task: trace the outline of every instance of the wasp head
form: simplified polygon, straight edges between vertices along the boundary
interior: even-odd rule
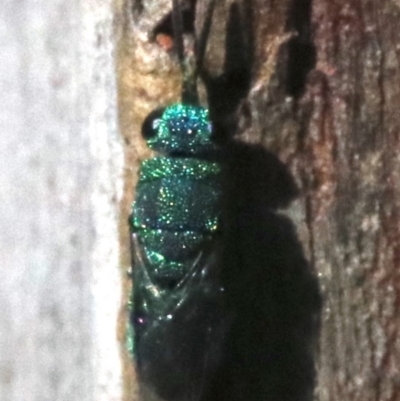
[[[143,135],[147,142],[148,146],[152,149],[162,153],[183,155],[200,153],[215,148],[211,139],[212,129],[208,114],[208,110],[199,106],[180,104],[174,104],[164,109],[160,109],[153,112],[147,117],[143,125],[142,130]]]

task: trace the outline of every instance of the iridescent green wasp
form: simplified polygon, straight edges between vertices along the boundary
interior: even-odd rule
[[[221,165],[217,162],[219,149],[212,141],[212,126],[207,108],[200,107],[197,92],[197,76],[203,59],[205,38],[209,27],[214,2],[210,0],[202,34],[196,46],[194,61],[188,58],[183,47],[181,13],[177,0],[173,4],[173,22],[176,50],[183,74],[182,102],[151,113],[144,122],[142,132],[150,148],[160,155],[142,162],[130,223],[132,232],[133,258],[133,288],[128,343],[135,360],[143,397],[158,398],[169,401],[192,401],[200,399],[204,393],[208,376],[218,364],[219,345],[227,325],[224,310],[224,292],[219,280],[218,256],[221,212]]]

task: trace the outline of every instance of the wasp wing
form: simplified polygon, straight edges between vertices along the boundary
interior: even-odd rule
[[[133,307],[130,318],[134,333],[134,352],[140,384],[145,400],[152,399],[151,393],[167,401],[196,401],[200,399],[205,390],[210,375],[218,365],[223,339],[229,322],[225,308],[225,299],[218,275],[218,247],[213,240],[192,260],[191,267],[179,283],[171,288],[161,288],[152,281],[150,272],[153,266],[149,263],[138,235],[132,234],[133,244],[134,267],[133,276]]]

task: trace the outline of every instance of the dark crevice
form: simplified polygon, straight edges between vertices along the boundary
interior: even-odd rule
[[[137,16],[141,14],[144,10],[143,0],[133,0],[132,5],[132,12],[133,16]]]
[[[287,45],[288,59],[287,65],[286,92],[290,95],[296,97],[300,97],[304,91],[308,73],[315,67],[316,61],[316,49],[312,40],[311,17],[311,12],[312,0],[293,0],[286,26],[286,30],[297,33],[294,37],[290,39]]]
[[[194,29],[195,9],[196,1],[194,0],[182,2],[182,6],[181,10],[183,34],[194,34]],[[155,38],[158,34],[170,36],[173,41],[174,37],[173,20],[173,14],[171,10],[163,19],[157,23],[155,27],[151,33],[151,36]]]

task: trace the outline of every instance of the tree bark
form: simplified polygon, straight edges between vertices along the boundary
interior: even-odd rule
[[[232,205],[227,206],[235,217],[229,283],[239,317],[225,357],[229,364],[214,383],[208,399],[289,400],[327,400],[400,401],[399,315],[398,311],[400,248],[399,111],[400,96],[399,35],[400,5],[394,0],[285,0],[217,1],[202,75],[203,99],[208,103],[219,140],[229,143]],[[0,10],[2,25],[0,78],[2,89],[0,161],[2,194],[1,223],[1,324],[0,395],[2,400],[117,400],[122,397],[117,336],[121,286],[119,266],[129,267],[127,219],[139,160],[150,154],[139,137],[141,122],[150,110],[179,99],[181,77],[176,60],[150,37],[170,13],[170,0],[128,0],[111,3],[55,0],[45,5],[9,1]],[[118,36],[119,122],[126,145],[124,193],[119,211],[122,168],[121,146],[117,128],[113,33]],[[125,400],[137,397],[133,375],[127,374]],[[318,352],[311,353],[318,337]],[[125,358],[127,371],[132,364]]]
[[[400,101],[399,30],[400,5],[396,1],[361,0],[353,2],[333,0],[241,1],[219,1],[214,14],[202,79],[207,90],[207,99],[215,125],[223,137],[235,131],[235,142],[255,144],[280,158],[297,188],[297,196],[287,192],[291,180],[283,190],[276,182],[268,188],[277,205],[269,206],[276,216],[285,214],[296,227],[297,237],[307,261],[307,271],[318,278],[318,287],[304,285],[316,296],[301,310],[307,323],[310,347],[318,332],[318,351],[314,357],[316,380],[308,379],[317,400],[400,400],[399,317],[398,313],[400,249],[400,178],[399,140],[400,116],[397,110]],[[165,49],[148,40],[146,35],[154,30],[170,11],[170,2],[133,1],[127,5],[128,23],[123,42],[121,93],[123,126],[131,127],[123,130],[131,145],[128,149],[129,163],[146,154],[137,134],[144,116],[153,108],[179,98],[179,71],[174,59],[169,58]],[[291,396],[275,388],[267,399],[312,399],[305,388]],[[261,185],[272,178],[266,174],[259,182],[253,169],[248,181]],[[319,333],[314,319],[318,315],[321,325]],[[304,293],[293,291],[293,299]],[[246,186],[245,179],[238,178],[241,185]],[[319,293],[323,308],[319,309]],[[289,203],[284,212],[281,207]],[[291,386],[282,380],[281,385]]]
[[[304,139],[305,152],[311,163],[303,172],[308,181],[307,201],[309,210],[307,218],[313,260],[319,276],[324,295],[323,323],[320,342],[319,377],[318,393],[321,399],[372,400],[400,400],[399,367],[400,360],[398,299],[399,295],[400,234],[399,205],[400,198],[399,175],[399,148],[400,116],[397,110],[400,94],[399,33],[397,27],[400,15],[399,4],[391,1],[361,1],[355,2],[333,1],[318,1],[313,4],[314,41],[318,54],[315,72],[310,76],[303,102],[309,103],[310,117]]]

